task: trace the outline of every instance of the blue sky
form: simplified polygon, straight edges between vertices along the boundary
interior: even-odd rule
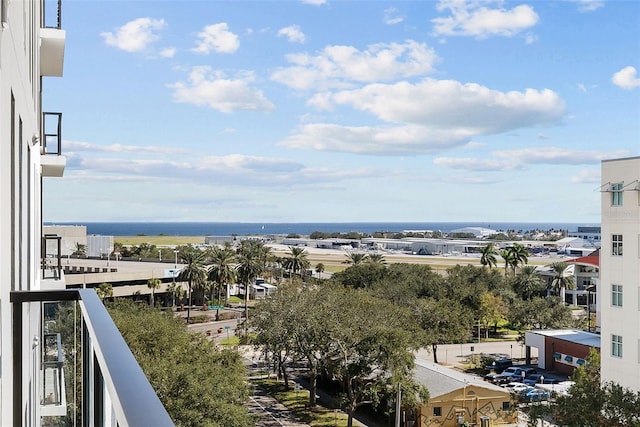
[[[68,159],[64,177],[45,179],[44,220],[53,222],[127,221],[324,222],[407,221],[600,222],[600,161],[606,159],[640,155],[640,2],[634,1],[292,1],[63,1],[61,22],[66,32],[64,78],[44,78],[43,109],[63,112],[63,150]]]

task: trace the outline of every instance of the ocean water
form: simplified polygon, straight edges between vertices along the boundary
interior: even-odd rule
[[[84,223],[45,223],[45,225],[86,225],[88,234],[122,236],[149,235],[201,236],[212,235],[222,236],[233,235],[245,236],[250,235],[284,235],[291,234],[308,235],[315,231],[327,233],[341,233],[356,232],[370,234],[376,232],[401,232],[407,230],[429,230],[446,232],[465,227],[482,227],[500,231],[513,230],[517,231],[540,230],[556,230],[577,231],[578,226],[599,226],[599,223],[580,224],[576,223],[509,223],[499,222],[495,223],[487,222],[379,222],[315,223],[251,223],[229,222],[88,222]]]

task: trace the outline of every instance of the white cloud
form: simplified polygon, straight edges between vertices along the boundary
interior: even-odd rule
[[[301,43],[305,43],[305,34],[301,31],[300,27],[296,25],[286,27],[282,28],[278,31],[277,35],[286,37],[290,42]]]
[[[375,44],[368,47],[366,51],[361,51],[351,46],[334,45],[325,47],[321,52],[314,56],[305,53],[288,55],[286,59],[293,66],[280,69],[273,73],[271,78],[276,81],[299,90],[342,87],[347,87],[353,82],[365,82],[388,81],[401,77],[409,77],[421,75],[432,72],[437,57],[433,50],[422,43],[409,40],[404,43]]]
[[[604,159],[618,158],[628,156],[629,152],[625,150],[609,151],[594,151],[574,150],[557,147],[537,147],[518,150],[511,150],[497,151],[493,153],[496,156],[518,164],[549,164],[576,165],[600,163]]]
[[[64,147],[67,152],[81,152],[85,151],[90,152],[132,153],[136,153],[157,154],[161,155],[185,153],[185,150],[172,147],[151,146],[137,146],[117,144],[112,144],[108,145],[87,143],[87,142],[64,140]]]
[[[198,37],[197,46],[191,50],[196,53],[203,54],[208,54],[212,51],[219,53],[234,53],[238,49],[240,44],[237,35],[229,31],[227,23],[219,23],[206,26],[202,31],[198,33]]]
[[[601,178],[600,168],[592,168],[586,169],[581,170],[578,174],[571,177],[569,182],[580,184],[584,183],[595,184],[600,184]]]
[[[465,143],[472,135],[461,130],[457,132],[435,128],[411,125],[390,127],[346,126],[324,123],[315,123],[301,126],[296,133],[278,144],[289,148],[310,149],[320,151],[346,152],[357,154],[392,155],[400,155],[410,153],[426,153],[442,151],[448,148]]]
[[[187,103],[202,106],[206,106],[224,113],[229,113],[240,110],[253,111],[272,111],[275,107],[263,94],[260,90],[250,87],[255,78],[251,72],[242,73],[235,78],[227,78],[222,71],[215,71],[207,66],[197,66],[192,68],[186,82],[180,81],[167,86],[174,90],[173,97],[176,102]]]
[[[165,27],[167,23],[162,19],[154,19],[146,17],[136,19],[127,23],[122,26],[117,28],[115,32],[103,32],[101,34],[106,44],[128,52],[140,52],[145,50],[150,44],[159,39],[157,32]]]
[[[176,48],[172,47],[168,47],[160,50],[159,55],[164,58],[173,58],[175,55],[177,51]]]
[[[456,36],[472,36],[478,38],[485,38],[491,36],[513,36],[536,25],[539,17],[530,5],[519,5],[509,10],[501,7],[492,9],[485,6],[492,2],[449,0],[441,0],[436,7],[440,11],[449,11],[450,15],[446,17],[435,18],[432,20],[435,35]],[[496,2],[501,6],[501,2]]]
[[[465,129],[467,133],[476,135],[480,134],[497,133],[522,127],[557,124],[564,114],[565,104],[558,94],[548,89],[541,90],[527,89],[522,92],[515,91],[501,92],[473,83],[464,84],[453,80],[438,80],[427,78],[415,84],[405,82],[390,84],[371,84],[359,89],[337,92],[329,96],[329,102],[338,105],[349,105],[359,110],[368,112],[385,121],[395,123],[409,123],[443,129]]]
[[[425,79],[419,83],[373,84],[359,89],[319,94],[308,102],[317,107],[331,108],[335,106],[348,106],[370,114],[388,124],[376,126],[344,126],[327,123],[310,123],[303,126],[279,144],[294,148],[367,154],[433,153],[469,143],[474,137],[508,132],[520,128],[558,125],[565,114],[565,102],[552,90],[527,89],[522,92],[501,92],[476,84],[463,84],[458,81]]]
[[[603,159],[624,157],[629,155],[629,151],[588,151],[574,150],[556,147],[532,147],[518,150],[505,150],[492,152],[490,158],[468,157],[464,158],[442,157],[434,158],[434,164],[457,170],[484,171],[505,171],[522,170],[528,165],[536,164],[555,165],[580,165],[599,164]],[[588,177],[584,176],[578,181],[576,177],[572,178],[572,182],[588,182],[594,173],[590,172]]]
[[[576,3],[577,3],[578,7],[579,12],[591,12],[596,10],[604,6],[604,1],[600,0],[571,0]]]
[[[620,87],[624,89],[631,90],[640,87],[640,78],[638,78],[636,68],[632,66],[627,66],[614,74],[612,77],[612,81],[615,85]]]
[[[400,23],[404,21],[405,17],[399,13],[399,12],[395,7],[391,7],[384,10],[384,16],[383,20],[385,24],[390,25],[395,25]]]
[[[442,157],[434,159],[433,163],[437,165],[446,167],[452,169],[474,171],[508,171],[518,169],[521,167],[520,166],[505,160],[474,158],[463,158]]]

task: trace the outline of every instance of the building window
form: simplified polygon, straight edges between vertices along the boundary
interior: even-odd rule
[[[436,417],[440,417],[442,414],[442,408],[440,407],[433,407],[433,416]]]
[[[507,411],[511,409],[511,402],[507,401],[503,401],[502,404],[502,409],[503,411]]]
[[[612,335],[612,353],[611,351],[612,356],[621,358],[622,356],[622,336],[616,335]]]
[[[611,185],[611,192],[612,196],[611,203],[612,206],[622,206],[623,204],[623,183],[616,183]]]
[[[611,306],[622,307],[623,300],[622,289],[622,285],[612,285],[611,303],[613,305]]]
[[[612,255],[615,256],[622,256],[623,254],[623,236],[620,234],[616,234],[612,235]]]

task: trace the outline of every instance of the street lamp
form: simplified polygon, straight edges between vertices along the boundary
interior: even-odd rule
[[[174,269],[177,269],[177,265],[178,253],[179,251],[177,250],[172,251],[174,252],[175,256],[175,260]]]

